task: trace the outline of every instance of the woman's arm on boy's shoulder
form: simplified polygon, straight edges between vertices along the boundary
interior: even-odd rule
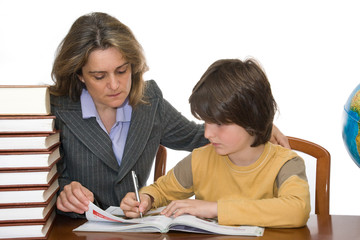
[[[290,147],[288,139],[275,125],[273,125],[271,138],[270,141],[271,142],[275,144],[277,144],[290,149]]]

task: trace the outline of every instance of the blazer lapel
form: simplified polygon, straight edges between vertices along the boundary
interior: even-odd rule
[[[150,104],[142,104],[138,106],[133,110],[132,117],[130,125],[129,133],[127,137],[126,143],[120,169],[118,176],[117,182],[118,184],[133,167],[136,163],[145,148],[151,133],[154,119],[154,115],[155,115],[157,111],[158,104],[159,98],[150,99]]]
[[[83,119],[82,116],[81,110],[72,111],[59,110],[58,113],[61,119],[78,139],[80,141],[95,155],[99,158],[107,165],[114,170],[117,171],[119,170],[119,166],[113,152],[111,139],[109,137],[101,128],[97,122],[95,118]]]

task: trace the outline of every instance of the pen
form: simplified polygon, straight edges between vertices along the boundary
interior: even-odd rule
[[[134,189],[137,201],[140,203],[140,198],[138,188],[138,181],[137,177],[134,170],[133,172],[132,170],[132,177],[134,185]],[[142,219],[143,215],[140,211],[140,216]]]

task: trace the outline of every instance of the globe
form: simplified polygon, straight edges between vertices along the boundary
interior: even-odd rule
[[[358,167],[360,167],[360,83],[353,91],[350,95],[347,101],[344,106],[343,117],[343,124],[342,135],[345,146],[349,154]]]

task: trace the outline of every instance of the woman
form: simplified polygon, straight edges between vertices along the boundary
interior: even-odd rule
[[[60,45],[53,67],[52,76],[55,83],[51,88],[52,113],[56,115],[56,128],[61,131],[61,148],[62,158],[58,165],[60,188],[56,206],[61,213],[74,217],[82,217],[90,200],[104,209],[112,205],[118,205],[126,193],[133,190],[131,170],[137,171],[140,187],[144,186],[149,175],[159,143],[173,149],[190,151],[209,142],[204,137],[204,127],[187,120],[164,99],[160,90],[154,81],[143,82],[143,73],[148,70],[141,46],[137,41],[129,28],[116,19],[104,13],[91,13],[76,20]],[[283,145],[288,146],[286,137],[275,127],[273,131],[274,139],[280,139]]]

